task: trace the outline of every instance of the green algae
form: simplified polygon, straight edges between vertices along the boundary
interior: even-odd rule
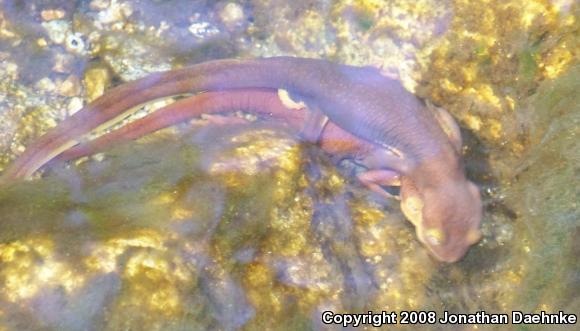
[[[532,49],[528,49],[521,52],[519,58],[519,71],[518,76],[526,82],[530,82],[535,76],[537,72],[538,68],[537,62],[535,58],[535,51]]]
[[[547,81],[542,84],[535,95],[530,98],[530,108],[525,110],[533,113],[534,120],[531,126],[532,146],[521,161],[513,184],[506,191],[507,198],[518,214],[518,220],[515,230],[528,238],[526,245],[530,248],[529,257],[537,262],[528,264],[529,269],[523,281],[523,285],[527,290],[521,298],[521,303],[529,310],[542,310],[540,303],[554,310],[566,310],[578,311],[578,302],[575,307],[568,306],[575,298],[569,294],[580,290],[577,273],[580,269],[577,240],[580,229],[580,213],[578,207],[580,192],[578,185],[573,184],[579,182],[580,144],[577,138],[580,134],[580,67],[575,67],[554,81]]]

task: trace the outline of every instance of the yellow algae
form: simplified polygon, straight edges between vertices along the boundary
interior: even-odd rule
[[[73,266],[57,258],[55,255],[53,242],[47,239],[42,239],[32,239],[0,245],[0,262],[3,266],[0,269],[0,274],[4,280],[3,291],[8,300],[14,302],[33,297],[46,287],[60,287],[69,293],[78,288],[84,284],[86,275],[77,273],[73,271]]]
[[[460,30],[460,36],[464,38],[469,41],[478,43],[479,44],[483,44],[489,47],[492,46],[497,42],[497,38],[493,35],[484,35],[479,32],[474,32],[467,30]],[[492,23],[495,19],[493,17],[489,19]],[[485,17],[484,20],[485,22]]]
[[[175,272],[184,268],[183,262],[171,263],[167,260],[169,256],[147,251],[141,251],[132,254],[127,260],[123,275],[128,278],[128,290],[133,292],[129,302],[133,301],[136,304],[140,301],[139,305],[144,309],[161,313],[165,315],[171,315],[178,311],[182,307],[181,298],[178,287],[183,282],[191,282],[191,277],[187,272]]]
[[[172,204],[176,201],[177,195],[174,193],[178,193],[175,191],[173,192],[164,192],[156,196],[152,201],[153,204],[160,205]]]
[[[479,84],[473,87],[466,90],[473,95],[478,99],[488,104],[497,110],[501,110],[501,103],[499,97],[497,97],[492,87],[488,84]]]
[[[134,233],[131,237],[131,234],[125,234],[125,236],[108,240],[100,244],[95,244],[90,254],[85,260],[86,265],[92,269],[107,272],[118,271],[118,257],[124,253],[129,249],[134,248],[150,248],[162,251],[166,249],[163,243],[164,238],[159,234],[152,230],[144,230]]]
[[[275,279],[273,271],[266,265],[259,263],[253,263],[247,267],[244,276],[244,282],[246,286],[248,298],[252,305],[263,311],[278,313],[284,310],[274,288]]]
[[[333,172],[329,176],[326,181],[326,185],[330,188],[329,189],[335,192],[339,191],[343,189],[346,183],[345,178],[342,176],[338,174]]]
[[[522,273],[517,271],[518,270],[509,270],[505,276],[505,280],[514,284],[518,284],[522,282]]]
[[[520,21],[523,29],[529,28],[537,17],[542,16],[548,14],[548,8],[544,2],[532,1],[526,1],[519,3],[518,9],[521,13],[521,17]]]
[[[545,76],[550,79],[554,79],[563,73],[567,69],[574,58],[572,52],[568,49],[567,45],[568,44],[564,42],[555,49],[550,52],[543,63],[543,71]]]
[[[297,256],[306,249],[307,237],[303,235],[298,232],[292,232],[292,236],[288,236],[288,238],[284,239],[279,236],[276,243],[270,246],[272,250],[284,256]]]
[[[401,261],[400,270],[399,270],[403,288],[405,289],[407,299],[401,298],[405,306],[412,309],[418,309],[425,300],[425,293],[423,290],[423,286],[425,286],[432,275],[433,270],[431,262],[426,264],[427,260],[415,257],[416,258],[410,258],[404,257]]]
[[[3,262],[11,262],[17,258],[19,253],[26,253],[30,251],[30,246],[23,243],[17,241],[9,244],[2,244],[0,251],[0,257]]]
[[[357,222],[362,223],[360,224],[366,226],[373,225],[384,219],[385,216],[383,211],[379,209],[375,208],[369,208],[365,206],[354,206],[354,212],[353,219]]]
[[[125,269],[124,271],[127,276],[132,277],[141,274],[143,271],[146,275],[151,270],[158,271],[162,273],[168,271],[168,266],[167,262],[162,258],[158,256],[152,256],[152,254],[144,254],[141,252],[140,254],[134,255],[126,262]]]
[[[139,247],[148,248],[163,249],[164,247],[163,240],[164,242],[164,236],[160,234],[153,230],[141,230],[131,236],[130,233],[128,236],[119,238],[113,239],[109,241],[109,245],[118,247],[122,249],[128,247]]]
[[[247,132],[231,139],[232,142],[241,145],[233,150],[233,155],[228,159],[221,157],[215,162],[210,169],[210,173],[214,174],[230,172],[240,172],[250,176],[254,176],[261,172],[267,165],[282,165],[287,169],[295,168],[294,158],[290,157],[294,154],[292,148],[293,142],[288,139],[280,139],[275,133],[270,130],[256,130],[251,132]]]
[[[191,209],[182,207],[174,207],[176,208],[172,208],[172,213],[171,211],[172,219],[175,220],[182,220],[191,218],[195,212]]]
[[[272,271],[266,265],[258,263],[251,263],[246,269],[246,273],[245,280],[251,285],[255,287],[270,287],[272,283],[273,277]]]
[[[105,90],[109,87],[111,79],[110,71],[106,68],[100,67],[95,67],[87,70],[84,75],[83,82],[85,88],[88,101],[91,101],[104,94]]]
[[[477,78],[478,73],[478,69],[477,64],[473,63],[462,68],[462,72],[465,80],[467,83],[471,83],[475,81]]]
[[[443,78],[441,87],[448,91],[455,93],[461,91],[463,88],[457,85],[448,79],[444,79]]]
[[[286,52],[299,52],[309,57],[320,57],[321,54],[331,54],[336,51],[337,45],[323,36],[331,32],[326,21],[327,18],[320,12],[309,8],[305,6],[298,11],[295,11],[288,6],[283,6],[272,11],[268,10],[267,18],[269,24],[273,23],[272,29],[278,33],[273,34],[269,33],[270,40],[267,42],[273,42],[275,46],[279,51]],[[285,16],[289,16],[293,19],[289,22]],[[257,7],[264,4],[257,3]],[[300,29],[295,29],[296,26],[300,26]]]
[[[577,18],[576,17],[572,15],[567,15],[563,20],[563,25],[566,26],[573,26],[576,22]],[[574,0],[570,0],[572,1]]]
[[[551,312],[556,311],[551,306],[545,303],[540,303],[535,311],[537,313],[538,313],[542,311],[547,312]]]
[[[373,240],[366,240],[360,244],[360,248],[361,252],[364,256],[371,257],[375,257],[379,254],[385,253],[385,249],[382,246],[380,242]]]
[[[292,319],[299,315],[310,316],[313,307],[323,300],[335,300],[341,291],[328,284],[327,278],[335,279],[338,275],[331,273],[328,267],[319,264],[319,254],[315,253],[294,261],[301,263],[298,268],[290,268],[284,278],[295,279],[301,283],[298,287],[291,284],[282,284],[276,279],[276,275],[272,269],[262,264],[253,264],[248,268],[244,278],[244,282],[248,297],[257,314],[252,321],[256,323],[267,323],[273,325],[279,325],[288,319]],[[289,299],[293,302],[291,315],[284,307],[288,307]],[[252,323],[248,326],[252,329]]]
[[[481,129],[482,124],[483,124],[481,119],[477,116],[473,115],[467,115],[465,119],[465,122],[466,124],[471,130],[478,131]]]
[[[13,32],[13,28],[10,23],[9,25],[9,20],[6,19],[4,11],[0,11],[0,39],[4,40],[12,38],[17,36],[16,32],[14,30]]]
[[[516,105],[516,103],[514,99],[510,96],[506,96],[505,99],[507,103],[509,110],[513,111],[515,109]]]
[[[311,239],[308,230],[310,212],[302,212],[303,207],[297,205],[286,212],[289,214],[272,213],[272,221],[270,225],[271,235],[266,241],[267,246],[269,249],[285,256],[296,256],[305,251],[309,251],[310,249],[308,244]]]
[[[502,137],[503,135],[503,131],[502,124],[500,121],[494,120],[489,120],[487,124],[487,131],[489,131],[489,135],[494,139],[498,139]]]

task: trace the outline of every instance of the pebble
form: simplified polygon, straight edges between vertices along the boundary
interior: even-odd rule
[[[15,80],[18,78],[19,72],[19,68],[17,64],[10,62],[4,62],[4,66],[5,76],[11,78],[9,79]]]
[[[108,69],[103,67],[93,67],[95,68],[88,69],[85,73],[84,79],[84,83],[86,91],[87,99],[91,101],[102,95],[109,84],[111,79],[110,74]]]
[[[74,60],[74,56],[64,53],[57,53],[55,56],[54,60],[54,64],[52,70],[57,73],[71,73],[73,69]]]
[[[58,88],[57,93],[60,95],[70,97],[79,95],[81,91],[81,86],[80,81],[78,77],[74,75],[70,75],[62,83],[58,84]]]
[[[86,52],[85,43],[82,37],[82,34],[78,33],[69,33],[66,37],[65,47],[69,52],[77,54],[83,54]]]
[[[47,9],[41,11],[41,18],[45,21],[49,21],[61,19],[65,16],[65,11],[60,9]]]
[[[220,17],[225,26],[229,29],[231,29],[237,26],[241,25],[244,19],[244,12],[242,6],[236,3],[231,2],[225,5],[219,14]]]
[[[89,6],[92,10],[103,10],[109,7],[111,3],[111,1],[109,0],[92,0]]]
[[[68,103],[67,107],[67,111],[68,115],[69,116],[75,113],[83,107],[83,102],[82,98],[78,97],[72,97]]]
[[[190,33],[191,33],[196,37],[202,39],[215,35],[219,33],[219,29],[213,26],[208,22],[202,21],[204,22],[195,22],[190,25],[188,29]]]
[[[47,32],[49,38],[53,43],[58,44],[63,44],[66,38],[68,33],[72,30],[69,22],[61,20],[51,20],[53,21],[44,22],[41,24]]]
[[[45,38],[38,38],[36,42],[39,47],[44,48],[48,46],[48,44]]]
[[[41,79],[35,84],[35,87],[39,90],[47,92],[53,92],[56,87],[55,83],[49,78],[47,77],[45,77]]]
[[[98,21],[103,24],[111,24],[117,22],[123,24],[126,18],[132,15],[133,10],[130,4],[126,2],[121,2],[113,0],[108,2],[108,5],[104,2],[100,3],[100,1],[92,1],[91,6],[94,2],[95,4],[94,8],[102,10],[98,13]]]

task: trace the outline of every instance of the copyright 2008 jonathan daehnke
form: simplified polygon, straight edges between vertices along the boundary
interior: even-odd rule
[[[332,311],[324,311],[321,316],[322,322],[327,325],[340,325],[344,327],[349,327],[369,326],[380,327],[386,325],[402,324],[417,325],[433,325],[437,324],[446,325],[568,325],[573,325],[577,323],[578,318],[576,314],[560,311],[556,313],[550,313],[543,311],[536,313],[527,313],[515,310],[507,313],[487,312],[483,310],[472,313],[454,313],[446,311],[441,312],[429,311],[403,311],[385,311],[377,312],[369,311],[365,313],[336,313]]]

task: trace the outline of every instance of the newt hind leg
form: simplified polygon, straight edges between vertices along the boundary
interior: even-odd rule
[[[318,143],[324,129],[329,122],[329,118],[317,107],[301,96],[279,88],[278,93],[280,101],[289,109],[306,109],[307,111],[306,117],[304,121],[303,126],[298,135],[310,143]]]
[[[329,118],[321,111],[315,107],[308,107],[308,113],[305,120],[304,125],[300,133],[300,136],[307,141],[313,143],[317,143],[321,136],[323,131],[329,120]]]

